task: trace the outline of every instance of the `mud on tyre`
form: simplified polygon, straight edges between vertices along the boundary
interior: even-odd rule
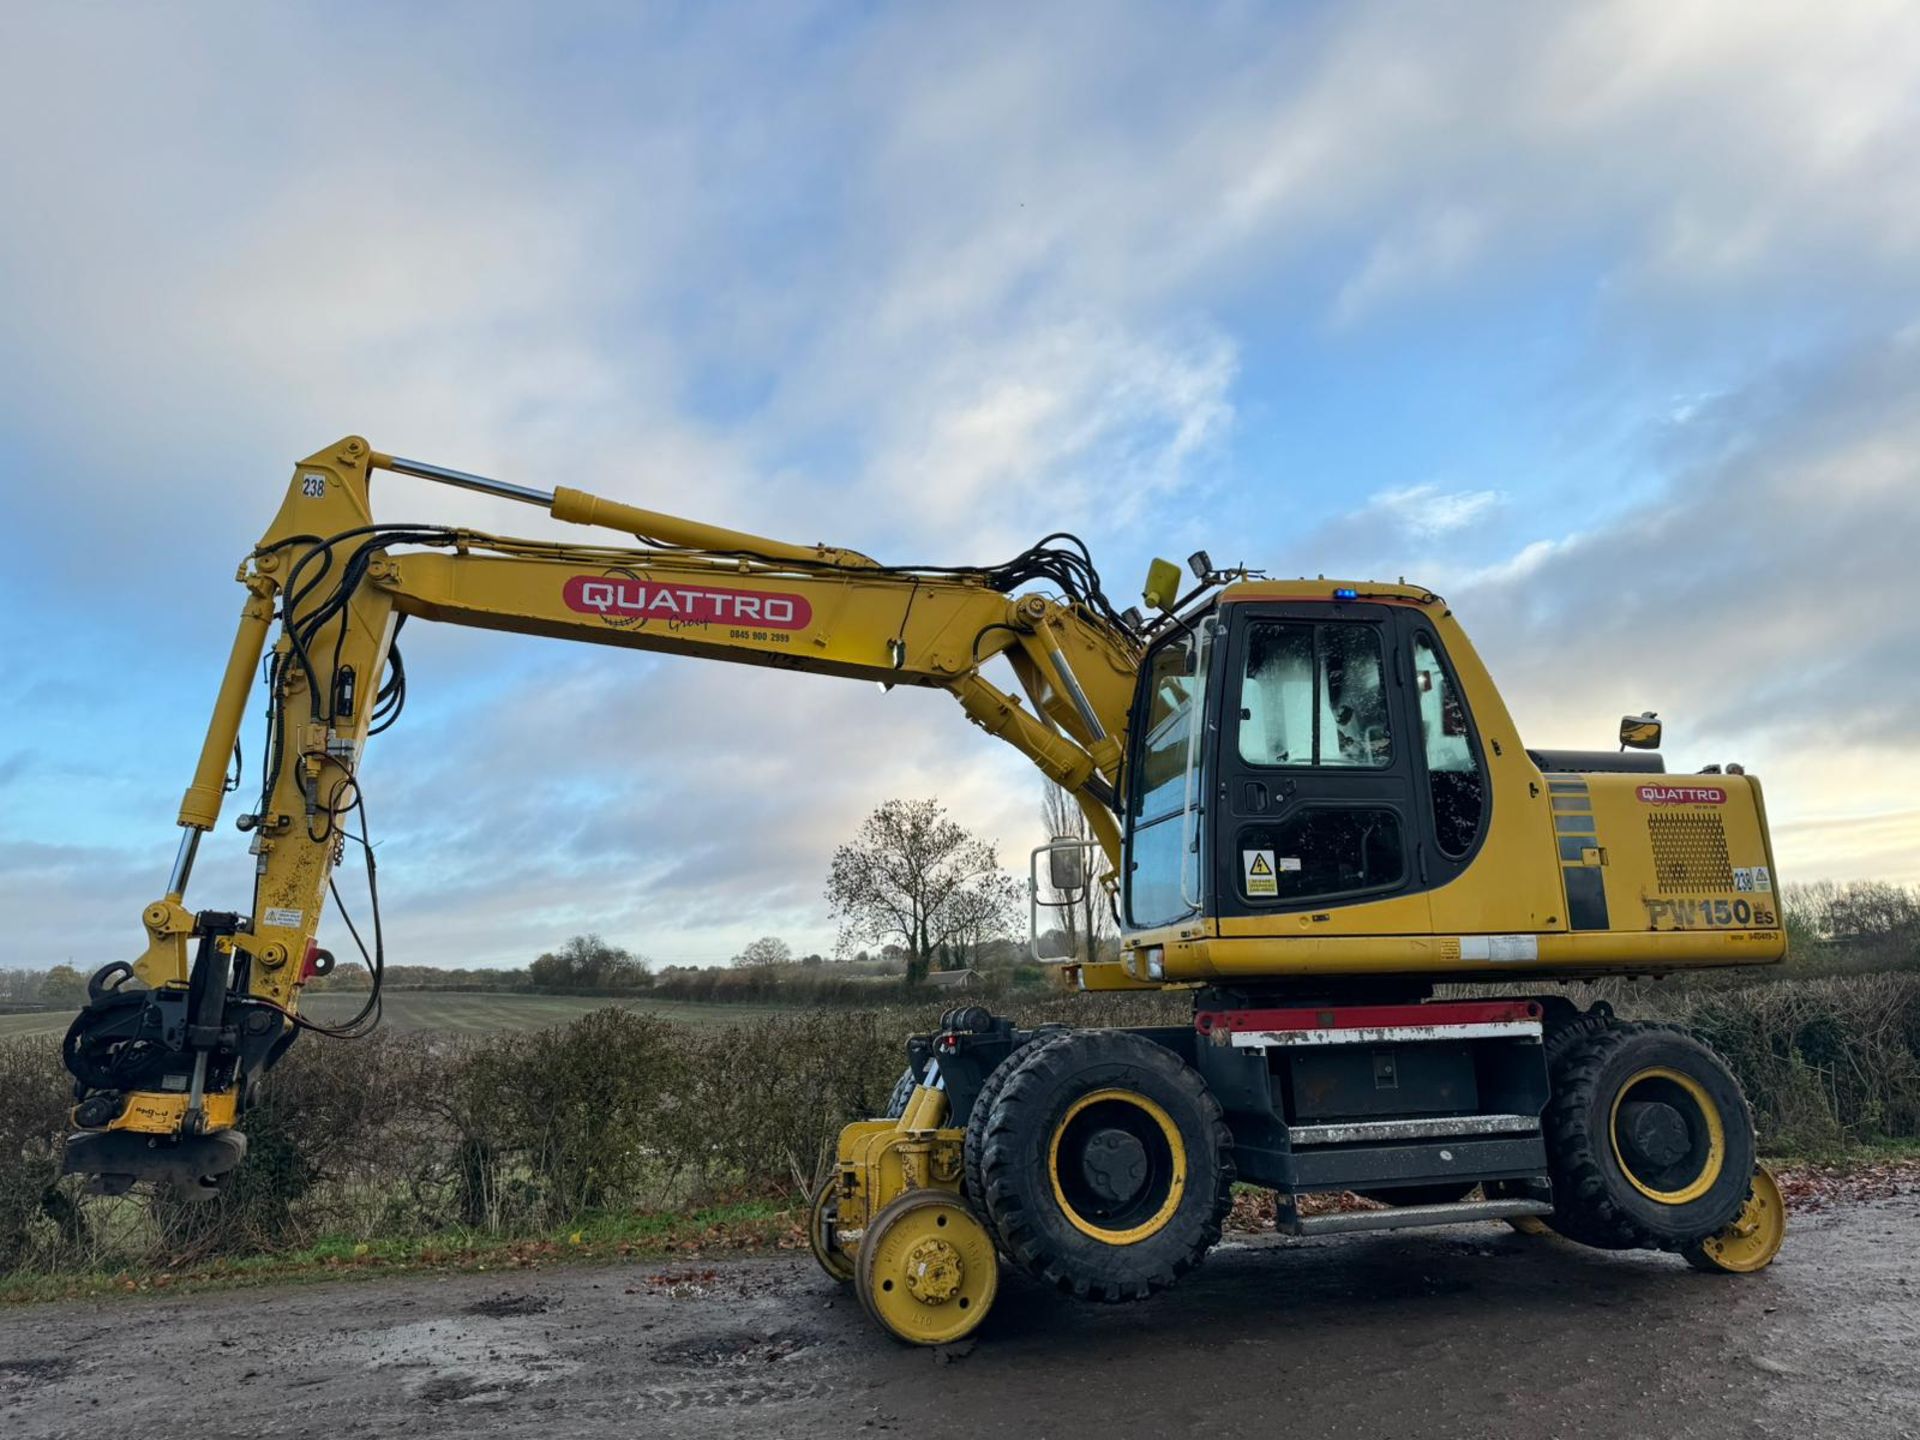
[[[1750,1112],[1736,1079],[1709,1046],[1677,1029],[1658,1025],[1615,1024],[1570,1039],[1552,1055],[1552,1093],[1544,1118],[1556,1210],[1547,1223],[1568,1239],[1600,1248],[1681,1249],[1719,1231],[1733,1219],[1747,1199],[1756,1147]]]
[[[1170,1285],[1200,1262],[1220,1237],[1234,1176],[1232,1140],[1217,1103],[1196,1072],[1170,1050],[1124,1031],[1086,1030],[1029,1049],[1006,1080],[984,1124],[979,1166],[986,1208],[1008,1256],[1018,1267],[1076,1297],[1112,1301],[1140,1298]]]

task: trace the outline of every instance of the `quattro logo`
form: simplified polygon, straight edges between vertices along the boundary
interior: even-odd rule
[[[1645,804],[1664,804],[1717,805],[1726,803],[1727,793],[1724,788],[1716,786],[1696,786],[1653,784],[1644,784],[1638,787],[1637,796]]]
[[[679,626],[717,624],[785,630],[804,629],[812,620],[810,603],[803,595],[758,591],[681,582],[664,583],[633,577],[576,575],[566,582],[563,594],[566,605],[579,612],[598,614],[612,625],[629,626],[658,620]]]

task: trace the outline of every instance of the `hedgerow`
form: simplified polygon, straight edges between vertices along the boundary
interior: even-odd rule
[[[42,1036],[0,1044],[0,1273],[150,1266],[198,1258],[301,1248],[324,1236],[385,1240],[459,1232],[502,1237],[548,1231],[593,1214],[676,1209],[734,1199],[795,1196],[843,1122],[878,1112],[902,1066],[902,1038],[933,1027],[937,1006],[798,1012],[722,1028],[687,1026],[614,1006],[562,1027],[435,1043],[418,1034],[383,1034],[356,1043],[303,1039],[274,1072],[245,1122],[250,1157],[217,1201],[189,1207],[166,1195],[90,1198],[57,1171],[70,1100],[56,1045]],[[1816,1150],[1864,1140],[1920,1137],[1920,974],[1895,974],[1680,988],[1607,986],[1597,992],[1624,1015],[1666,1018],[1689,1026],[1717,1047],[1743,1080],[1768,1153]],[[1054,996],[1016,1007],[1022,1023],[1130,1024],[1179,1022],[1189,1009],[1184,994]]]

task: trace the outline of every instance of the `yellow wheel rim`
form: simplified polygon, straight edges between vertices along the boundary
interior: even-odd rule
[[[1616,1092],[1609,1117],[1609,1132],[1614,1155],[1624,1176],[1640,1193],[1661,1204],[1681,1206],[1706,1195],[1721,1176],[1725,1155],[1725,1129],[1718,1108],[1700,1082],[1681,1071],[1666,1067],[1653,1067],[1636,1072]],[[1681,1161],[1655,1168],[1644,1159],[1630,1159],[1633,1147],[1622,1143],[1621,1125],[1623,1108],[1639,1102],[1653,1102],[1673,1109],[1687,1128],[1688,1150]]]
[[[868,1311],[887,1331],[910,1343],[932,1345],[951,1343],[970,1333],[984,1319],[997,1292],[998,1261],[991,1235],[960,1198],[947,1191],[915,1190],[896,1198],[872,1221],[861,1244],[855,1270],[857,1292]]]
[[[837,1192],[837,1179],[831,1179],[819,1186],[810,1204],[807,1224],[810,1247],[817,1262],[828,1275],[842,1283],[851,1283],[854,1279],[854,1262],[838,1244],[828,1227],[827,1211]]]
[[[1751,1273],[1767,1267],[1777,1255],[1783,1243],[1786,1226],[1786,1214],[1783,1199],[1774,1176],[1765,1165],[1757,1165],[1748,1197],[1733,1221],[1720,1232],[1688,1248],[1687,1258],[1699,1268],[1734,1273]]]
[[[1187,1154],[1178,1129],[1166,1111],[1152,1099],[1131,1090],[1112,1088],[1092,1092],[1077,1099],[1055,1127],[1049,1149],[1049,1173],[1056,1202],[1069,1222],[1085,1234],[1104,1243],[1119,1246],[1140,1243],[1164,1229],[1178,1209],[1187,1179]],[[1115,1223],[1112,1215],[1104,1215],[1092,1188],[1077,1172],[1086,1145],[1101,1143],[1099,1137],[1116,1133],[1127,1137],[1124,1143],[1137,1144],[1146,1170],[1142,1196],[1118,1208],[1132,1223]],[[1137,1214],[1157,1199],[1149,1213]],[[1063,1148],[1068,1154],[1063,1170]]]

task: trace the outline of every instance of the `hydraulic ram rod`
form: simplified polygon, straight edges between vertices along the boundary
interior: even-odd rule
[[[375,452],[371,457],[372,467],[545,508],[557,520],[612,529],[666,546],[722,553],[744,552],[770,559],[870,569],[874,562],[855,551],[822,545],[804,546],[650,511],[563,486],[548,492],[434,464]]]
[[[431,480],[482,493],[551,509],[555,498],[554,494],[470,473],[419,461],[375,453],[372,458],[373,467],[400,474]]]

